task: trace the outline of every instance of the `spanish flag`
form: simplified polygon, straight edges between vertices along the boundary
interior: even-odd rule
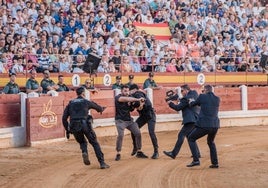
[[[167,23],[158,23],[152,24],[140,23],[134,22],[133,24],[136,28],[139,32],[140,31],[144,30],[147,34],[154,35],[156,40],[169,40],[171,37],[171,33],[169,27]]]

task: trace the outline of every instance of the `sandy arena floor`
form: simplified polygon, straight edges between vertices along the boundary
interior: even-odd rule
[[[68,141],[40,145],[27,148],[22,148],[0,149],[0,188],[34,188],[32,187],[44,188],[74,187],[77,188],[83,187],[92,188],[106,187],[113,188],[199,188],[223,188],[227,187],[242,188],[261,188],[268,187],[268,126],[256,126],[254,127],[239,127],[221,128],[216,139],[220,169],[209,169],[210,161],[208,148],[206,144],[206,138],[203,138],[198,141],[201,151],[201,164],[199,167],[187,168],[185,165],[191,162],[190,153],[187,142],[185,142],[179,154],[175,160],[166,157],[162,152],[164,150],[171,150],[175,143],[177,136],[177,132],[161,132],[157,133],[160,147],[160,158],[156,160],[148,159],[138,159],[129,155],[132,149],[130,136],[126,135],[124,139],[121,161],[114,161],[115,154],[115,137],[109,137],[99,138],[107,163],[112,167],[109,169],[101,170],[90,145],[90,154],[91,166],[84,166],[78,144],[72,139]],[[153,150],[148,134],[143,134],[143,151],[151,157]]]

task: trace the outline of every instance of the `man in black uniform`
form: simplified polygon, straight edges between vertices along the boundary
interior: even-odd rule
[[[213,89],[211,85],[205,85],[204,88],[203,94],[200,94],[198,98],[194,101],[190,102],[190,106],[194,106],[197,105],[201,106],[201,109],[198,118],[197,124],[193,131],[190,134],[188,139],[189,141],[190,148],[193,156],[193,161],[186,167],[191,167],[200,165],[200,162],[198,157],[197,148],[195,142],[200,138],[208,134],[207,139],[207,143],[209,147],[210,151],[211,165],[208,167],[213,168],[218,168],[218,160],[216,146],[214,142],[218,129],[220,126],[219,117],[218,119],[218,114],[220,102],[220,98],[213,93]]]
[[[88,157],[87,142],[85,136],[88,140],[88,141],[93,147],[97,158],[100,164],[100,168],[103,169],[110,168],[104,161],[104,156],[102,152],[95,133],[92,127],[91,123],[92,117],[88,115],[88,109],[94,109],[102,114],[105,108],[100,106],[92,101],[85,99],[85,87],[79,87],[76,91],[78,97],[70,101],[66,107],[63,114],[62,121],[65,129],[67,133],[67,137],[68,139],[69,132],[73,134],[76,140],[80,145],[82,152],[83,161],[85,165],[91,165]],[[70,117],[70,123],[66,120]]]
[[[10,81],[7,83],[2,92],[6,94],[18,94],[20,91],[19,87],[17,83],[15,83],[16,78],[16,74],[14,73],[10,73]]]
[[[58,89],[55,91],[60,92],[65,91],[69,91],[69,89],[67,85],[65,84],[64,83],[64,76],[63,75],[59,75],[58,77],[58,81],[57,86],[58,84]]]
[[[157,138],[155,133],[155,129],[156,119],[155,111],[150,100],[146,95],[144,92],[140,91],[138,85],[134,84],[133,83],[130,87],[130,92],[132,97],[139,98],[144,98],[145,100],[144,104],[139,104],[136,106],[140,106],[137,109],[139,116],[136,121],[137,125],[138,123],[139,128],[143,127],[147,122],[148,126],[148,131],[154,148],[154,152],[152,156],[151,157],[152,159],[156,159],[159,157],[158,148],[158,143]],[[131,155],[135,155],[137,151],[137,148],[135,142],[135,138],[133,134],[131,134],[133,142],[133,150],[131,154]]]
[[[179,98],[180,102],[179,104],[174,104],[171,100],[167,102],[170,108],[171,108],[177,111],[182,111],[183,122],[182,120],[182,122],[183,126],[178,134],[178,138],[176,143],[172,151],[164,151],[163,153],[168,156],[174,159],[176,158],[184,141],[184,138],[189,136],[191,132],[195,127],[198,115],[200,109],[197,107],[190,107],[189,104],[189,99],[193,99],[196,100],[198,96],[198,94],[195,90],[191,90],[189,86],[186,84],[181,86],[181,93],[183,97],[180,100]],[[198,147],[196,147],[199,157],[200,157],[199,151]]]
[[[141,150],[142,143],[141,142],[141,133],[136,122],[134,122],[132,117],[130,115],[131,107],[129,103],[140,101],[144,101],[144,98],[140,98],[138,99],[133,97],[129,97],[129,88],[127,85],[123,85],[121,89],[121,93],[116,96],[115,97],[115,105],[116,111],[115,118],[115,122],[118,133],[116,144],[116,148],[117,154],[115,160],[118,161],[121,159],[121,154],[122,145],[124,134],[124,130],[127,129],[132,133],[134,134],[137,151],[136,157],[139,158],[148,158]]]

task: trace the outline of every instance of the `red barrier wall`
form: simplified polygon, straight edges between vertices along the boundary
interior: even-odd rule
[[[249,110],[264,109],[268,109],[268,91],[267,87],[249,87],[248,90],[248,108]]]
[[[27,146],[33,141],[38,141],[56,138],[64,137],[65,132],[62,125],[61,121],[64,108],[64,97],[61,96],[57,97],[44,96],[42,97],[34,98],[30,98],[26,99],[26,104],[27,112],[26,116],[27,126]]]
[[[59,93],[59,97],[44,96],[26,99],[26,104],[27,112],[26,116],[27,130],[27,138],[28,144],[34,141],[38,141],[56,138],[63,138],[65,133],[61,121],[63,110],[70,100],[76,97],[74,90],[69,92],[65,92]],[[0,128],[7,127],[20,126],[20,95],[0,95]],[[215,92],[221,99],[220,111],[226,111],[241,110],[241,92],[240,88],[215,88]],[[114,92],[111,90],[102,90],[97,93],[91,95],[92,100],[101,105],[107,107],[107,108],[102,115],[93,110],[92,111],[93,117],[97,119],[102,118],[113,118],[115,114],[114,101]],[[264,109],[268,109],[268,98],[267,100],[268,87],[248,87],[248,106],[249,110]],[[173,114],[177,112],[169,108],[164,99],[166,94],[167,88],[157,89],[153,91],[153,103],[157,114]],[[196,89],[200,92],[201,88],[200,87]],[[137,115],[136,111],[133,115]]]
[[[20,114],[21,113],[20,106],[21,108],[20,99],[20,95],[12,94],[8,94],[10,95],[0,95],[0,128],[12,127],[21,125],[21,121]]]

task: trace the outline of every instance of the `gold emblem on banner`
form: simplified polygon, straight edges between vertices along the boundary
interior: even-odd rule
[[[47,104],[43,104],[44,108],[43,106],[43,112],[40,117],[39,120],[39,125],[40,125],[45,128],[50,128],[56,125],[57,125],[57,115],[53,112],[51,110],[52,105],[52,101],[51,98]]]

